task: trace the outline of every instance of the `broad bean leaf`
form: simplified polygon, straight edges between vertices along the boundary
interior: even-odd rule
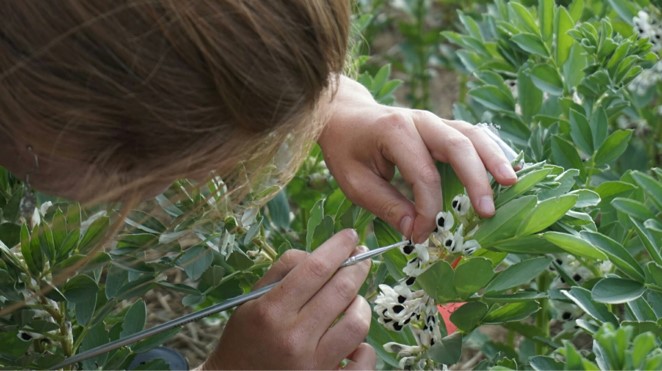
[[[611,304],[619,304],[626,303],[639,298],[645,291],[645,287],[641,282],[615,277],[606,277],[597,282],[591,291],[592,297],[596,302]]]
[[[548,267],[552,259],[548,257],[538,257],[519,262],[496,274],[493,280],[486,286],[485,291],[488,293],[499,292],[507,290],[530,282],[534,279]]]

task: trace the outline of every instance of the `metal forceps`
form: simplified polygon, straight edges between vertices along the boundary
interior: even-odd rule
[[[279,281],[245,294],[232,298],[220,303],[161,324],[138,332],[131,335],[88,350],[66,359],[52,368],[59,369],[65,366],[88,359],[136,342],[168,330],[205,317],[217,313],[233,308],[263,295],[278,285]],[[353,256],[344,261],[338,269],[349,266],[382,254],[392,249],[412,243],[406,240],[397,243],[367,251]]]

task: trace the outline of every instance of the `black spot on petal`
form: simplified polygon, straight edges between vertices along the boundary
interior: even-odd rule
[[[393,310],[396,314],[399,313],[405,309],[406,308],[402,305],[398,304],[392,307]]]
[[[406,301],[406,297],[402,295],[399,295],[397,299],[397,301],[401,304],[405,302]]]
[[[572,314],[569,312],[566,311],[562,313],[562,316],[561,316],[563,320],[570,320],[572,318]]]
[[[413,285],[415,283],[416,279],[416,277],[409,277],[408,279],[407,277],[406,284],[409,286]]]
[[[393,324],[393,328],[397,331],[398,331],[402,330],[403,326],[396,322],[396,323]]]
[[[581,281],[582,280],[582,276],[578,273],[576,273],[573,275],[573,279],[577,282]]]
[[[408,255],[411,254],[414,250],[414,246],[410,244],[403,246],[403,252]]]
[[[32,338],[33,337],[29,334],[25,332],[21,332],[19,335],[22,340],[27,341],[31,340]]]
[[[443,216],[439,216],[437,220],[437,223],[438,227],[443,227],[445,222],[445,218]]]

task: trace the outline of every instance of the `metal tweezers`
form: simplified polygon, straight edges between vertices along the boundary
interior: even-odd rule
[[[278,281],[248,293],[227,300],[223,302],[161,324],[141,331],[120,339],[105,344],[88,350],[66,359],[52,368],[59,369],[65,366],[91,358],[144,339],[168,330],[208,316],[217,313],[233,308],[251,300],[258,298],[268,292],[281,282]],[[353,256],[344,261],[339,268],[350,266],[371,258],[382,254],[392,249],[410,244],[410,241],[406,240],[397,243],[367,251]]]

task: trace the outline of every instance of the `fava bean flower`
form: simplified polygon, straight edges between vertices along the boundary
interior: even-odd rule
[[[402,270],[405,276],[395,286],[379,285],[380,292],[374,303],[374,310],[378,317],[378,322],[387,329],[393,331],[410,331],[416,340],[416,344],[402,344],[395,342],[389,342],[383,346],[386,351],[397,354],[400,368],[406,369],[417,368],[441,368],[442,366],[425,357],[425,352],[441,340],[440,319],[436,303],[424,290],[415,288],[416,278],[435,262],[454,254],[472,255],[480,248],[480,244],[473,238],[480,220],[472,208],[469,198],[463,193],[452,198],[450,210],[439,212],[436,217],[436,230],[423,244],[415,244],[411,242],[399,249],[408,259]]]

